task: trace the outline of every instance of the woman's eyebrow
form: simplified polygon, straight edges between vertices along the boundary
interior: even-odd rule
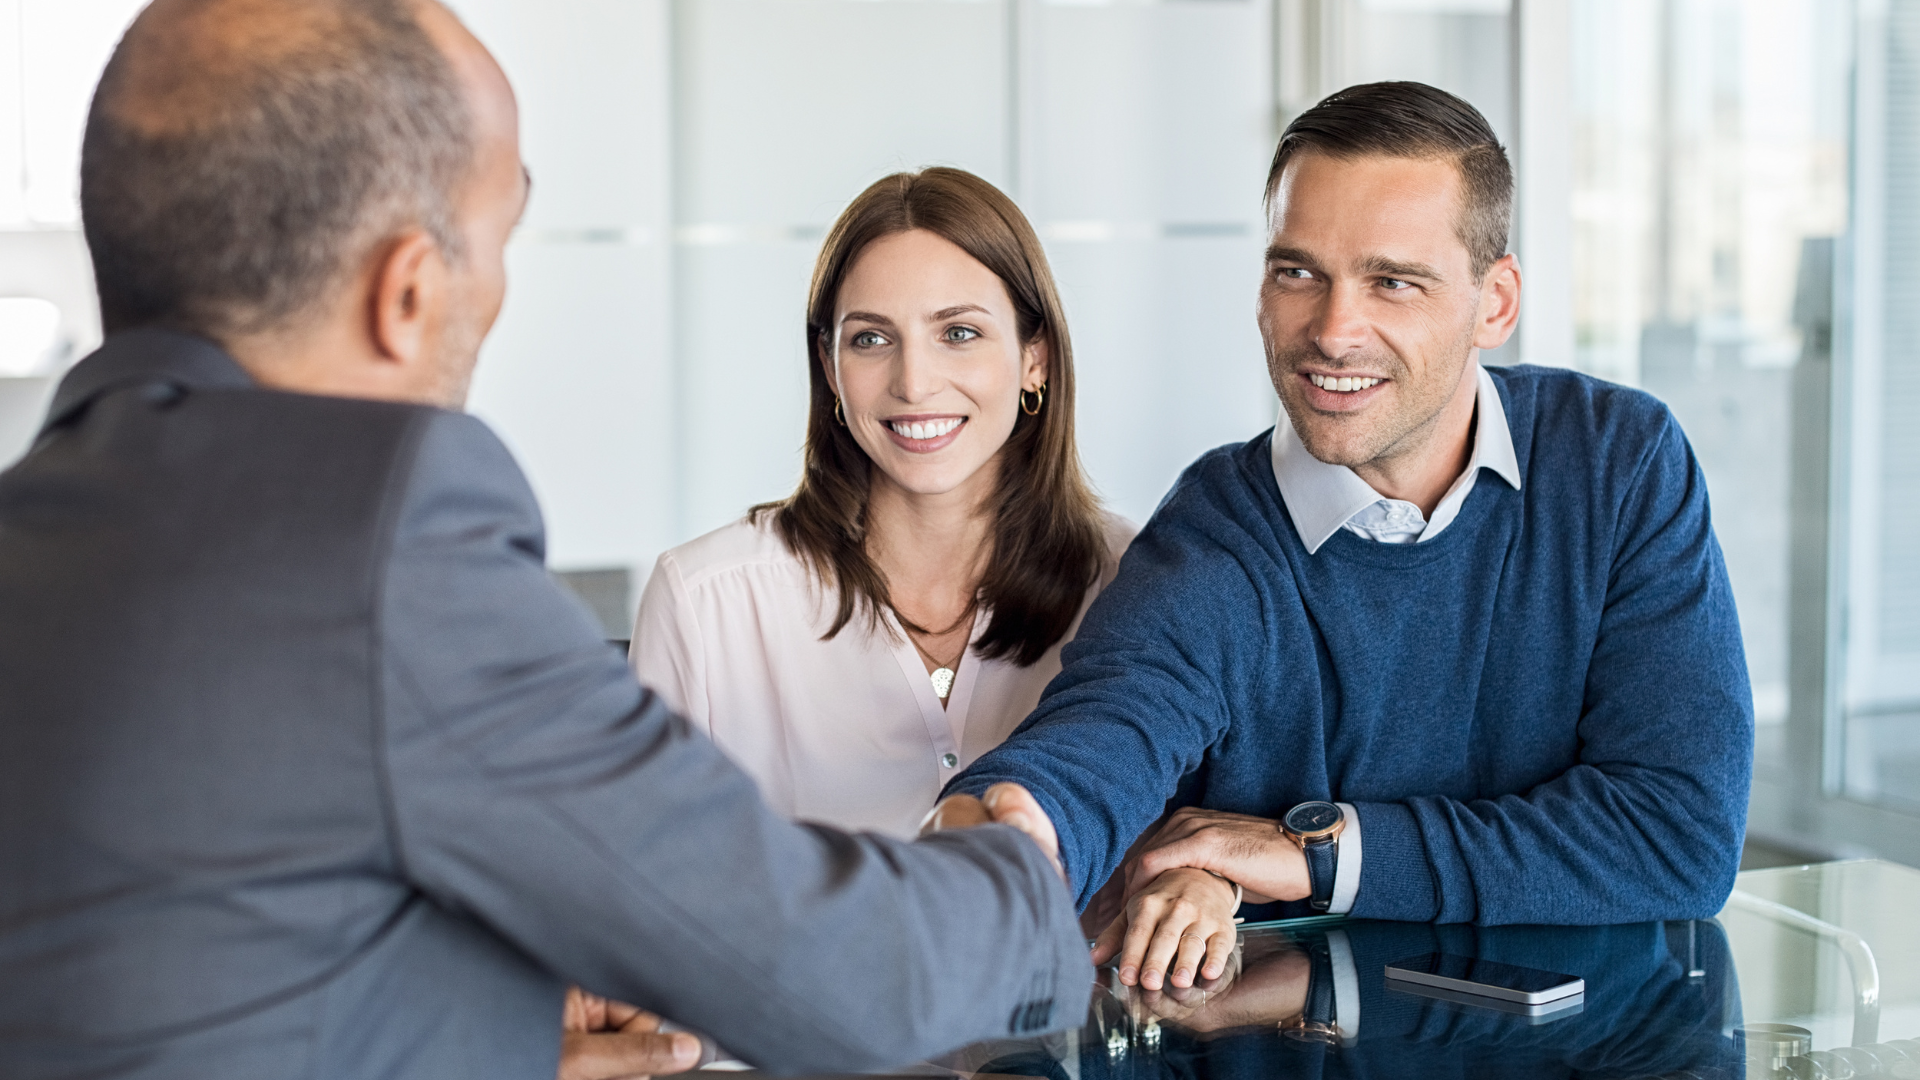
[[[935,311],[932,316],[932,321],[942,321],[969,312],[977,312],[983,314],[991,314],[985,308],[974,304],[962,304]]]
[[[873,313],[861,311],[849,311],[841,319],[842,324],[856,321],[888,327],[894,326],[893,321],[885,316]]]

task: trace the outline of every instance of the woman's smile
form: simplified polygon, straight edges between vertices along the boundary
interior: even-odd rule
[[[895,444],[911,453],[931,453],[952,444],[958,437],[967,420],[966,416],[904,416],[890,418],[882,423]]]

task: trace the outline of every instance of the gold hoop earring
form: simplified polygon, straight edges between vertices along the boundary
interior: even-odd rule
[[[1044,405],[1044,395],[1048,385],[1044,381],[1037,390],[1031,392],[1034,397],[1034,405],[1030,410],[1027,406],[1027,395],[1030,391],[1022,390],[1018,394],[1020,407],[1023,413],[1030,416],[1038,415]]]
[[[842,428],[848,427],[843,414],[841,400],[836,394],[833,414],[835,419]]]

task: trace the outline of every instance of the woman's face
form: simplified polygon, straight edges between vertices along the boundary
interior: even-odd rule
[[[858,257],[840,286],[825,363],[829,379],[838,390],[847,428],[881,473],[877,479],[916,495],[940,495],[961,490],[978,499],[991,490],[996,472],[986,468],[1009,438],[1017,418],[1019,392],[1035,390],[1046,381],[1046,348],[1039,342],[1022,346],[1013,305],[999,277],[952,242],[926,230],[912,230],[875,241]]]

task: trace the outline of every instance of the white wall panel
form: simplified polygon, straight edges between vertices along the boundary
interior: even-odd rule
[[[551,563],[560,568],[650,565],[653,556],[677,540],[674,383],[670,333],[668,19],[666,0],[455,0],[455,9],[497,57],[515,85],[521,108],[523,155],[534,178],[533,199],[509,250],[509,293],[499,324],[482,352],[471,408],[500,432],[527,470],[547,516]]]

